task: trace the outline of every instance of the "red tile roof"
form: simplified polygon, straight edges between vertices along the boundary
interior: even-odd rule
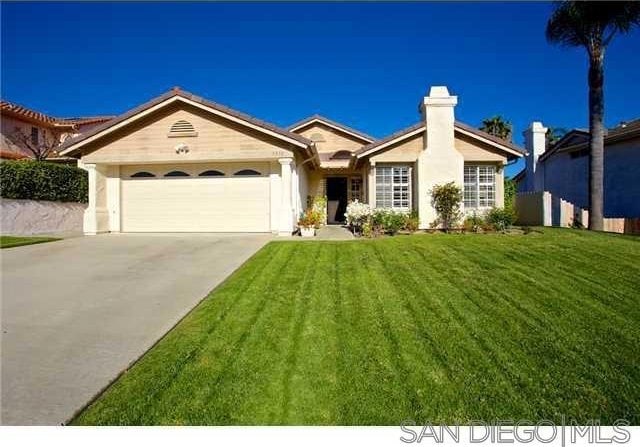
[[[90,117],[64,118],[54,117],[5,100],[0,100],[0,112],[4,115],[12,116],[42,125],[46,127],[67,127],[72,128],[78,125],[95,124],[105,122],[112,119],[114,116],[96,116]]]

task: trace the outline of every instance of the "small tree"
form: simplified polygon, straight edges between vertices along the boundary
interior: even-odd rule
[[[56,149],[60,144],[60,136],[54,133],[48,136],[46,132],[39,132],[38,138],[35,139],[30,135],[22,131],[18,130],[11,135],[13,143],[27,150],[31,153],[31,158],[37,161],[44,161],[51,155],[56,154]]]
[[[452,181],[442,185],[435,185],[431,191],[432,204],[438,216],[436,224],[441,225],[444,230],[447,231],[458,223],[462,217],[460,207],[463,197],[462,189]]]
[[[517,187],[516,182],[512,179],[505,177],[504,182],[504,208],[511,208],[515,209],[515,202],[517,191]]]

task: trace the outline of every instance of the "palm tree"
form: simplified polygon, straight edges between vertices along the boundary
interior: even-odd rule
[[[549,42],[574,47],[582,46],[587,50],[589,61],[588,81],[589,91],[589,121],[590,143],[589,170],[589,230],[603,230],[604,158],[604,59],[605,49],[615,35],[628,32],[633,26],[640,24],[640,2],[633,1],[615,2],[564,1],[558,3],[547,24],[546,37]]]
[[[500,115],[497,115],[490,118],[485,119],[482,121],[482,125],[479,129],[490,134],[508,141],[511,141],[512,130],[512,126],[510,122],[506,120]]]
[[[568,131],[566,128],[549,126],[546,134],[547,142],[547,146],[552,146],[568,133]]]

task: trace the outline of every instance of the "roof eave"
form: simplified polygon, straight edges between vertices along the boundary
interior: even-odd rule
[[[341,124],[318,115],[313,115],[286,128],[291,132],[294,132],[305,127],[317,122],[345,133],[368,143],[372,143],[377,140],[373,137],[357,130]]]
[[[304,149],[308,148],[313,142],[303,137],[284,130],[280,131],[273,126],[266,126],[257,120],[248,119],[238,112],[231,112],[231,109],[224,108],[207,101],[181,91],[171,91],[126,112],[119,117],[97,126],[94,130],[66,141],[62,146],[61,155],[70,155],[82,147],[145,116],[166,106],[176,101],[180,101],[208,111],[231,121],[253,128],[271,136],[282,140],[288,143]]]

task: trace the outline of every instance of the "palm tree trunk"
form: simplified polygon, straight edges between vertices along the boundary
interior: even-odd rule
[[[604,49],[600,48],[590,53],[589,76],[589,119],[590,141],[589,170],[589,229],[600,231],[604,230],[603,211],[604,183],[604,86],[604,69],[603,65],[604,55]]]

